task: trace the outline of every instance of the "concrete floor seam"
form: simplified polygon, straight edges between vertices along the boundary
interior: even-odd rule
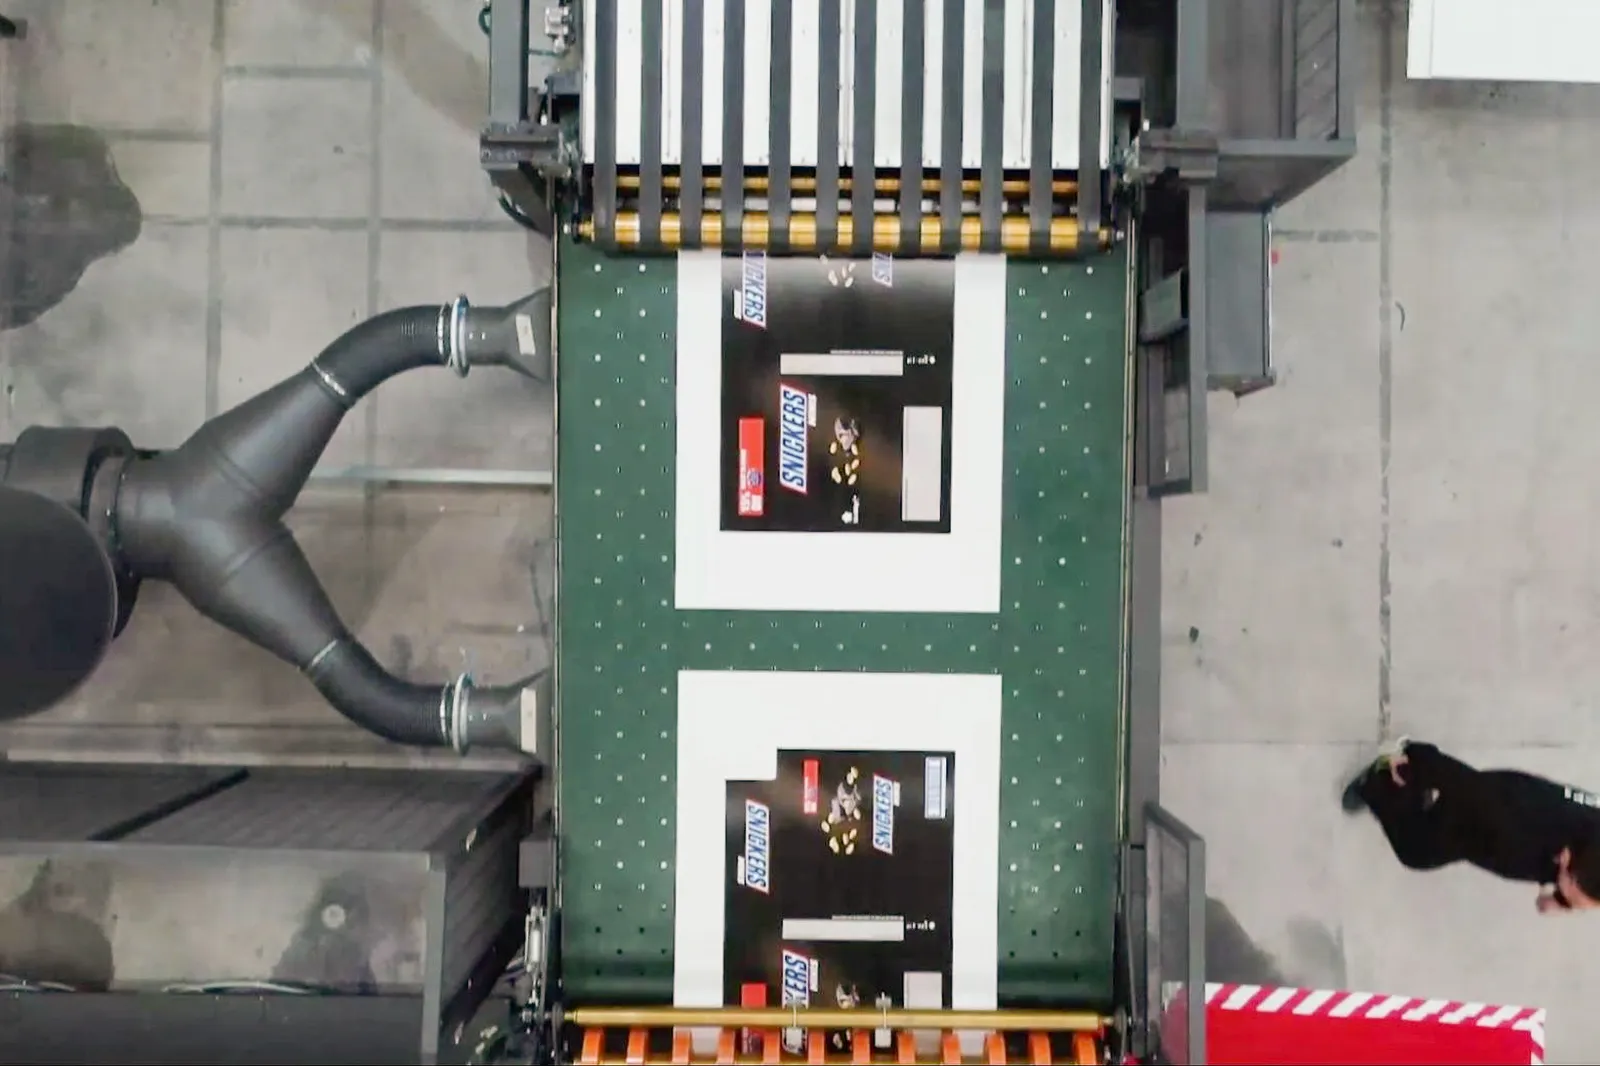
[[[246,78],[309,81],[344,80],[361,81],[371,77],[371,69],[361,66],[300,66],[265,64],[226,65],[223,72],[228,78]]]
[[[386,3],[373,4],[371,28],[372,56],[369,71],[371,93],[367,131],[371,148],[366,226],[367,242],[367,314],[369,318],[381,312],[381,293],[383,164],[384,20]],[[363,454],[367,464],[376,465],[378,461],[380,393],[375,392],[367,398],[362,416]],[[370,552],[362,562],[364,593],[369,599],[378,593],[385,576]],[[373,537],[378,525],[377,494],[370,484],[364,488],[362,520],[366,536]]]
[[[1376,243],[1380,237],[1379,231],[1373,229],[1329,228],[1303,229],[1289,228],[1274,228],[1272,236],[1275,240],[1288,243],[1358,243],[1363,244]]]
[[[207,274],[206,297],[204,411],[208,419],[220,410],[223,317],[222,298],[223,283],[221,210],[223,186],[223,163],[226,7],[225,0],[213,0],[211,48],[214,71],[211,86],[211,103],[209,119],[209,141],[207,222]]]
[[[292,231],[319,233],[365,232],[370,223],[367,218],[263,216],[222,214],[217,220],[222,229]],[[388,232],[454,234],[485,233],[517,233],[522,231],[514,222],[495,220],[438,220],[407,218],[381,218],[380,225]],[[211,225],[211,217],[150,213],[143,218],[147,225],[175,227],[197,227]]]
[[[1393,325],[1392,259],[1393,233],[1392,204],[1393,94],[1394,70],[1392,41],[1397,25],[1392,5],[1385,3],[1379,12],[1382,46],[1379,58],[1379,115],[1380,137],[1378,165],[1379,207],[1378,246],[1378,325],[1380,508],[1378,595],[1379,599],[1378,729],[1380,741],[1392,732],[1392,674],[1393,670],[1391,544],[1391,472],[1393,424],[1393,380],[1392,371]]]

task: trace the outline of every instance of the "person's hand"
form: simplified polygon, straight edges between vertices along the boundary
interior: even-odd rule
[[[1399,787],[1404,787],[1406,783],[1401,774],[1401,769],[1409,762],[1407,757],[1404,753],[1395,755],[1388,760],[1388,773],[1394,784]]]
[[[1544,915],[1559,913],[1568,909],[1558,899],[1553,888],[1546,888],[1541,890],[1536,902],[1536,907],[1539,914]]]
[[[1586,893],[1573,875],[1570,866],[1572,856],[1569,848],[1563,848],[1556,858],[1557,872],[1554,886],[1552,891],[1565,905],[1568,910],[1589,910],[1600,907],[1600,903]]]

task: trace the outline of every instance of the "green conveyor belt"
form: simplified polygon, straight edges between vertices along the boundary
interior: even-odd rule
[[[1108,1003],[1111,998],[1113,918],[1116,903],[1127,480],[1126,259],[1122,251],[1084,262],[1011,262],[1007,267],[1004,571],[1000,614],[875,614],[858,616],[866,633],[841,645],[814,614],[674,610],[676,259],[607,257],[592,247],[568,242],[559,249],[558,393],[559,665],[561,744],[563,975],[569,999],[590,1002],[665,1001],[671,997],[674,931],[676,678],[680,670],[718,669],[1000,673],[1004,685],[999,843],[998,985],[1001,1002]]]

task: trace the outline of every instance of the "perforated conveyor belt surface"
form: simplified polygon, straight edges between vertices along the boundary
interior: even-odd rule
[[[853,671],[1001,676],[1004,684],[999,762],[997,965],[1002,1002],[1110,1002],[1117,881],[1127,470],[1126,256],[1120,248],[1094,261],[1004,263],[1005,342],[980,357],[1005,361],[1002,574],[999,613],[893,613],[675,609],[675,457],[679,445],[675,373],[684,337],[716,359],[715,324],[679,322],[679,265],[673,257],[611,257],[589,246],[565,242],[560,249],[558,517],[560,541],[564,978],[569,996],[596,1003],[660,1002],[673,994],[677,836],[706,828],[675,826],[679,671]]]

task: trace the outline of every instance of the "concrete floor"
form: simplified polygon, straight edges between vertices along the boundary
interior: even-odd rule
[[[1536,917],[1531,893],[1461,871],[1411,876],[1391,861],[1374,826],[1342,818],[1335,803],[1340,780],[1386,731],[1425,736],[1483,763],[1513,765],[1600,787],[1600,676],[1599,515],[1588,482],[1600,457],[1595,269],[1577,261],[1600,217],[1587,172],[1600,105],[1595,88],[1407,84],[1403,3],[1362,4],[1361,156],[1280,214],[1274,300],[1279,387],[1243,401],[1212,400],[1212,493],[1169,505],[1166,516],[1164,802],[1207,836],[1215,908],[1236,935],[1213,941],[1213,978],[1290,982],[1548,1007],[1551,1062],[1600,1057],[1600,1016],[1586,1009],[1588,984],[1600,975],[1600,919]],[[382,307],[467,293],[482,301],[519,294],[542,276],[544,251],[498,215],[475,163],[484,81],[474,4],[453,0],[152,0],[34,0],[6,6],[34,19],[30,41],[6,47],[5,118],[81,125],[103,138],[142,215],[137,241],[101,260],[38,322],[0,334],[0,440],[31,422],[117,422],[150,446],[175,443],[207,415],[300,366],[341,329]],[[452,673],[469,653],[480,673],[510,677],[547,657],[549,500],[523,490],[316,492],[297,511],[296,527],[339,604],[382,658],[418,675]],[[151,588],[110,663],[72,705],[0,732],[0,750],[25,755],[378,760],[401,758],[343,723],[290,674]],[[444,374],[406,377],[352,414],[329,463],[528,470],[550,466],[550,394],[504,375],[476,374],[464,384]]]
[[[1589,86],[1459,85],[1405,81],[1405,5],[1363,4],[1360,157],[1279,215],[1273,321],[1280,386],[1246,400],[1212,399],[1212,492],[1168,506],[1165,516],[1163,800],[1208,838],[1211,891],[1261,954],[1214,941],[1212,979],[1267,980],[1549,1008],[1550,1062],[1593,1062],[1600,1053],[1600,1020],[1587,999],[1600,974],[1600,921],[1536,916],[1531,888],[1505,886],[1468,870],[1411,875],[1392,860],[1374,823],[1343,818],[1335,802],[1340,783],[1384,732],[1426,737],[1480,764],[1513,766],[1592,786],[1599,783],[1600,510],[1592,487],[1600,436],[1592,405],[1600,374],[1592,343],[1600,323],[1595,267],[1583,263],[1588,236],[1600,236],[1600,206],[1586,173],[1600,116],[1600,92]]]

